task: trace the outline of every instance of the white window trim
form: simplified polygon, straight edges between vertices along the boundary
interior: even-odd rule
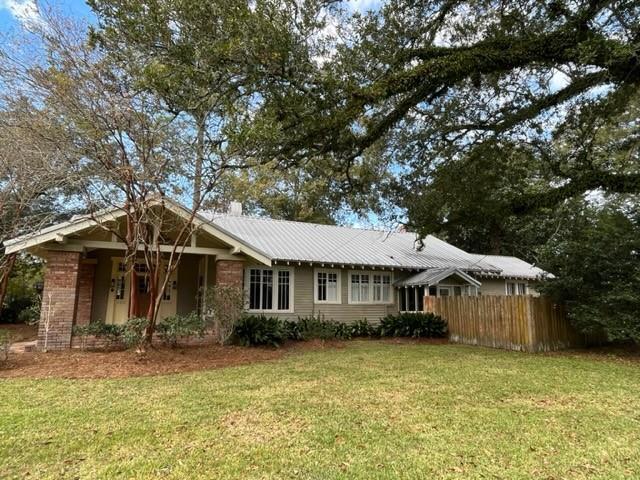
[[[365,270],[353,270],[348,272],[347,281],[348,279],[348,304],[361,305],[390,305],[394,304],[394,290],[393,286],[394,278],[393,272]],[[390,275],[390,296],[389,301],[373,301],[373,275]],[[354,301],[352,298],[352,275],[363,275],[361,274],[369,275],[369,290],[368,299],[363,301]]]
[[[313,272],[313,282],[314,296],[313,294],[315,304],[342,304],[342,294],[341,285],[342,271],[338,269],[332,269],[316,268]],[[318,273],[337,273],[337,298],[335,301],[331,300],[318,300]]]
[[[244,289],[246,297],[245,311],[248,313],[253,313],[257,314],[264,313],[294,313],[295,309],[294,304],[294,294],[295,290],[294,286],[295,282],[295,273],[294,268],[288,267],[266,267],[255,265],[253,266],[245,267],[244,278]],[[277,306],[278,294],[278,272],[283,271],[289,271],[289,309],[284,310],[275,308],[269,309],[250,309],[249,306],[250,284],[250,269],[269,270],[273,270],[272,306]]]
[[[526,281],[510,280],[505,280],[505,296],[525,296],[529,295],[529,286]],[[518,285],[523,283],[524,287],[524,293],[522,294],[518,293]],[[510,295],[508,287],[510,283],[514,285],[514,293]]]

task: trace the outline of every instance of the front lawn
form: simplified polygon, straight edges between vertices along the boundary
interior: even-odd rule
[[[412,344],[397,345],[372,341],[353,341],[345,348],[296,352],[274,361],[207,371],[162,376],[104,380],[0,380],[0,478],[309,478],[313,479],[438,478],[543,478],[547,479],[636,478],[640,471],[640,365],[586,357],[530,355],[464,346]]]

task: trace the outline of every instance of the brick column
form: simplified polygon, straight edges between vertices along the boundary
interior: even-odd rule
[[[96,266],[95,260],[85,260],[80,263],[78,284],[77,307],[75,320],[75,324],[80,325],[87,325],[91,320],[92,304],[95,272]]]
[[[242,288],[243,284],[243,280],[244,262],[237,260],[218,260],[216,263],[216,274],[215,279],[217,285],[237,286]]]
[[[71,340],[71,335],[77,307],[77,298],[79,281],[80,261],[81,254],[77,252],[48,251],[46,257],[46,267],[44,277],[44,284],[42,305],[38,336],[38,349],[57,350],[70,348]]]

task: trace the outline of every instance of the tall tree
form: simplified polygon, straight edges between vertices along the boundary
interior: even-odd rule
[[[363,156],[375,148],[400,162],[400,166],[418,174],[436,159],[454,161],[483,140],[529,140],[545,147],[573,121],[600,127],[625,110],[640,84],[640,31],[637,20],[640,13],[640,2],[587,1],[565,2],[478,0],[461,1],[439,0],[417,2],[390,0],[378,11],[351,19],[348,41],[337,44],[333,56],[279,90],[266,93],[245,133],[246,143],[256,154],[270,158],[281,156],[294,161],[315,155],[330,155],[346,171],[363,160]],[[608,165],[592,163],[593,152],[588,143],[573,145],[574,168],[563,172],[564,182],[553,191],[514,198],[514,209],[523,213],[542,205],[549,208],[566,198],[594,189],[624,193],[640,191],[640,172],[636,169],[619,170]],[[620,154],[631,154],[637,143],[619,143]]]
[[[260,83],[272,81],[270,77],[279,75],[288,68],[305,69],[309,54],[305,38],[321,23],[314,15],[318,8],[315,1],[310,0],[302,4],[292,1],[259,0],[255,2],[239,1],[202,1],[88,0],[99,21],[92,35],[95,43],[119,61],[137,81],[139,85],[162,98],[168,110],[178,115],[186,115],[190,120],[190,128],[196,159],[193,170],[193,201],[198,204],[201,196],[201,178],[205,160],[224,162],[221,158],[232,156],[238,152],[229,141],[236,121],[246,116]]]
[[[640,342],[640,298],[638,294],[640,287],[640,215],[637,196],[609,202],[603,206],[587,206],[577,210],[562,224],[560,229],[541,251],[541,263],[556,275],[542,283],[540,290],[555,299],[568,305],[570,318],[582,330],[588,332],[605,332],[610,340]]]
[[[154,330],[159,305],[170,278],[195,227],[193,220],[207,193],[211,191],[220,173],[219,165],[209,168],[201,175],[202,195],[199,203],[192,205],[186,221],[176,221],[164,199],[183,195],[182,187],[193,168],[193,146],[184,142],[181,132],[185,129],[179,118],[167,112],[157,97],[137,87],[133,78],[110,56],[89,46],[86,25],[50,13],[30,34],[30,42],[23,44],[29,51],[9,45],[1,51],[0,80],[4,83],[3,98],[8,102],[21,98],[21,114],[15,125],[44,146],[43,152],[54,152],[59,172],[74,189],[76,202],[86,214],[95,218],[105,209],[117,209],[126,219],[124,230],[117,222],[99,222],[102,226],[124,243],[127,268],[132,280],[131,284],[136,286],[135,260],[141,255],[148,270],[150,303],[147,311],[141,311],[136,288],[131,288],[129,316],[147,316],[148,322],[145,338],[149,342]],[[15,153],[19,157],[31,147],[24,143]],[[33,55],[33,45],[37,45],[41,55]],[[170,252],[162,251],[161,244],[170,245]],[[47,165],[48,157],[41,160]]]

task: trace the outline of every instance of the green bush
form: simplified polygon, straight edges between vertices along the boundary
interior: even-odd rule
[[[388,337],[438,338],[445,337],[448,331],[446,322],[440,317],[431,313],[402,313],[395,315],[389,315],[381,319],[379,328],[380,336]]]
[[[137,347],[141,345],[144,338],[144,333],[149,323],[146,317],[129,318],[126,323],[122,327],[122,341],[127,348]]]
[[[361,319],[350,325],[351,333],[351,337],[373,337],[378,336],[379,333],[378,328],[370,324],[366,319]]]
[[[234,336],[238,343],[245,346],[269,345],[274,346],[278,346],[287,338],[284,326],[282,321],[276,317],[267,317],[263,315],[249,315],[241,318],[236,324],[234,330]]]
[[[101,322],[92,322],[86,325],[77,325],[73,327],[73,335],[82,336],[108,337],[113,340],[117,340],[122,336],[123,330],[123,325],[108,324]]]
[[[351,330],[350,325],[332,320],[325,320],[324,317],[308,316],[310,317],[299,317],[297,321],[292,323],[296,323],[297,333],[297,337],[291,339],[300,340],[308,340],[317,338],[325,340],[332,339],[340,339],[345,340],[351,338]]]
[[[156,330],[159,336],[165,344],[173,347],[177,346],[179,337],[194,336],[203,337],[207,328],[207,322],[199,315],[195,312],[192,312],[187,315],[174,315],[165,318],[158,323]]]
[[[286,339],[297,341],[304,340],[303,334],[300,327],[300,323],[297,321],[288,320],[284,320],[282,323],[283,331]]]

